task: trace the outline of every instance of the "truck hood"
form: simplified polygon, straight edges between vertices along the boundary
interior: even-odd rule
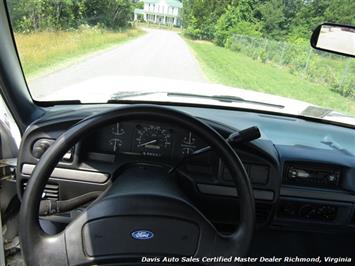
[[[194,82],[150,77],[134,76],[102,76],[95,78],[86,80],[72,85],[48,95],[42,97],[37,100],[42,101],[50,102],[61,101],[70,101],[77,100],[83,103],[107,103],[116,94],[123,92],[126,96],[123,100],[128,101],[170,102],[174,103],[186,103],[206,105],[211,105],[241,108],[302,116],[313,117],[340,123],[355,125],[355,118],[350,116],[301,101],[259,92],[238,88],[230,87],[218,84]],[[185,94],[190,94],[208,96],[213,96],[217,95],[230,96],[243,99],[243,101],[218,101],[214,99],[183,96],[171,95],[168,93]]]

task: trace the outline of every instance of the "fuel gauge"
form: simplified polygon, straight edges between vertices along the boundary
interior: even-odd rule
[[[112,149],[115,154],[118,151],[119,147],[123,146],[122,145],[122,141],[120,139],[116,138],[113,138],[109,140],[109,145],[112,146]]]
[[[121,123],[118,123],[118,122],[110,126],[110,136],[108,140],[108,143],[111,148],[110,147],[111,152],[116,153],[120,152],[121,149],[126,141],[125,140],[126,134],[126,130],[122,127]]]

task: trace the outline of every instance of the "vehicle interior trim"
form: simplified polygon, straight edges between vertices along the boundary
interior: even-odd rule
[[[322,200],[336,201],[349,202],[355,202],[355,195],[349,194],[345,194],[344,191],[340,192],[324,191],[318,189],[314,189],[314,187],[312,190],[287,187],[281,187],[280,190],[280,196],[296,197],[303,198],[312,198]]]
[[[70,169],[58,168],[58,167],[54,169],[52,173],[51,178],[62,179],[77,181],[82,181],[96,183],[104,183],[108,180],[109,176],[108,174],[99,172],[94,172],[79,170]],[[32,175],[32,173],[35,167],[35,165],[29,164],[24,164],[22,167],[22,174],[25,175]]]
[[[206,194],[222,196],[233,197],[238,197],[237,191],[236,191],[234,187],[222,186],[218,185],[202,184],[197,184],[198,190],[202,193]],[[259,200],[263,200],[272,201],[274,198],[274,192],[265,190],[253,189],[255,199]]]

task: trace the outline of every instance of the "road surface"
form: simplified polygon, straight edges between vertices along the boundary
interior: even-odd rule
[[[318,39],[317,46],[318,47],[326,50],[335,51],[342,53],[348,54],[355,55],[355,32],[343,31],[338,28],[337,29],[333,29],[333,31],[327,31],[323,32],[321,31]]]
[[[143,76],[202,82],[207,82],[198,64],[189,47],[176,31],[146,29],[147,33],[139,38],[120,45],[107,51],[97,53],[62,69],[30,81],[29,86],[32,90],[32,95],[36,98],[47,96],[53,92],[82,81],[92,78],[96,78],[102,76]]]

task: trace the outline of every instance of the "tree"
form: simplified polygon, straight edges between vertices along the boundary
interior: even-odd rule
[[[89,25],[96,25],[100,24],[108,28],[112,29],[116,29],[127,26],[130,19],[131,19],[133,11],[133,5],[132,1],[126,0],[86,0],[85,3],[85,7],[84,16],[86,20]]]
[[[355,1],[351,0],[332,0],[329,5],[325,11],[324,14],[325,21],[329,22],[338,23],[344,24],[355,25]]]
[[[284,23],[286,22],[284,12],[284,5],[282,0],[270,0],[263,3],[258,6],[258,10],[260,13],[261,18],[262,30],[263,35],[267,38],[277,39],[282,39],[285,33],[283,27]]]
[[[20,0],[8,0],[8,7],[11,15],[13,26],[15,31],[26,32],[48,30],[68,30],[78,28],[81,24],[100,25],[112,29],[116,29],[126,27],[133,14],[133,4],[132,0],[28,0],[24,1]]]
[[[182,13],[183,25],[185,29],[185,33],[189,36],[195,39],[201,39],[212,40],[214,37],[215,29],[215,25],[220,16],[225,12],[225,8],[234,0],[224,0],[220,1],[214,0],[184,0]]]
[[[217,45],[224,46],[228,38],[235,34],[235,33],[248,35],[259,36],[259,25],[255,19],[254,14],[253,7],[254,1],[248,0],[240,0],[240,1],[232,3],[232,5],[228,5],[223,15],[221,15],[216,24],[216,26],[214,38]]]

